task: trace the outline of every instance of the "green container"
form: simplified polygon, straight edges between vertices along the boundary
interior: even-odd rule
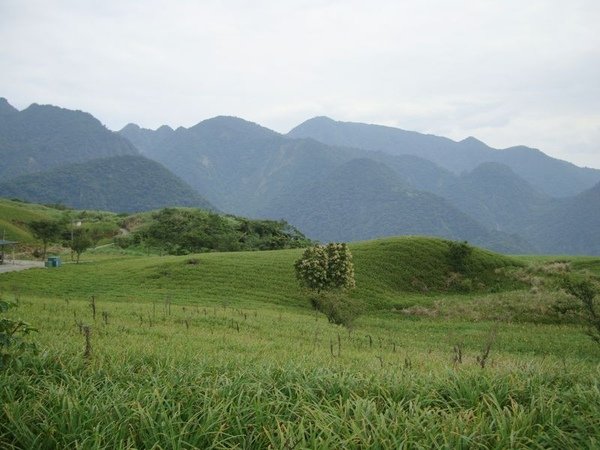
[[[50,256],[52,257],[48,257],[46,262],[45,265],[46,267],[53,268],[51,267],[56,268],[60,267],[61,263],[60,258],[55,256]]]

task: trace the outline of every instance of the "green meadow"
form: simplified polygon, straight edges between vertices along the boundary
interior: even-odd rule
[[[600,348],[586,335],[580,315],[556,312],[555,304],[570,300],[557,286],[562,274],[580,272],[597,279],[600,274],[600,259],[557,257],[508,257],[475,248],[464,277],[455,277],[447,259],[448,241],[406,236],[352,244],[357,288],[349,295],[360,307],[361,314],[350,328],[329,324],[325,316],[314,311],[295,278],[293,264],[303,250],[221,253],[175,256],[135,255],[108,247],[85,253],[80,264],[66,262],[60,269],[37,269],[0,275],[1,298],[20,304],[6,315],[23,318],[39,330],[31,337],[38,346],[37,354],[24,354],[0,375],[0,448],[160,448],[164,449],[229,448],[325,449],[332,448],[600,448]]]

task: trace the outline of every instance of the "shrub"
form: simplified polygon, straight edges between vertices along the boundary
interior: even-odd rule
[[[35,345],[26,341],[24,337],[36,330],[27,323],[19,319],[15,320],[4,317],[0,317],[0,370],[6,368],[10,363],[15,361],[24,352],[28,350],[35,349]],[[0,314],[4,313],[17,305],[0,299]]]
[[[351,328],[355,320],[360,314],[360,309],[357,303],[341,292],[329,291],[315,295],[310,298],[311,303],[314,308],[325,315],[330,323],[340,325]]]
[[[351,252],[345,243],[330,243],[326,245],[317,245],[307,248],[300,259],[295,262],[295,268],[296,276],[300,284],[312,290],[319,292],[326,290],[340,289],[342,290],[355,288],[354,271]]]
[[[359,310],[343,292],[355,288],[354,271],[351,252],[345,243],[330,243],[326,245],[317,245],[307,248],[300,259],[296,261],[294,266],[297,278],[301,285],[316,293],[311,298],[311,302],[314,308],[326,315],[330,323],[338,324],[350,327],[353,321],[358,316]]]
[[[464,273],[467,272],[467,266],[468,260],[471,254],[472,254],[473,248],[469,245],[467,241],[457,242],[459,241],[450,241],[448,248],[448,261],[453,270],[460,273]]]
[[[576,279],[573,277],[564,278],[563,287],[567,293],[581,301],[583,314],[588,326],[587,334],[591,337],[593,341],[600,345],[600,310],[596,304],[595,298],[598,292],[596,285],[590,279]]]

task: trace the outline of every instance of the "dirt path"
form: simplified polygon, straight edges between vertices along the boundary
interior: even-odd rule
[[[2,273],[16,271],[24,270],[34,268],[44,268],[44,263],[40,261],[20,260],[8,260],[4,262],[6,263],[0,265],[0,274]]]

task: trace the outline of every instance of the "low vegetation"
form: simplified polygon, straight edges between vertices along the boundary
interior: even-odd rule
[[[587,333],[593,341],[600,345],[600,309],[596,300],[599,290],[595,283],[588,279],[579,280],[572,278],[565,278],[564,287],[567,293],[581,302],[580,306],[587,325]]]
[[[125,227],[131,227],[131,233],[116,239],[117,245],[124,249],[133,246],[141,246],[162,253],[178,255],[210,251],[272,250],[303,247],[311,243],[302,233],[284,221],[253,220],[232,216],[220,215],[212,212],[196,209],[166,208],[156,212],[129,217],[122,222]]]
[[[552,307],[559,300],[579,301],[560,286],[565,275],[583,275],[594,282],[600,275],[600,262],[591,258],[512,258],[470,247],[461,273],[451,259],[451,242],[439,239],[404,237],[350,244],[356,287],[344,294],[361,312],[350,328],[337,325],[312,309],[296,278],[294,265],[306,251],[299,249],[164,256],[134,256],[109,247],[84,253],[81,265],[69,264],[54,270],[37,269],[0,275],[0,290],[4,299],[19,299],[20,307],[4,313],[11,321],[23,316],[40,331],[34,336],[40,353],[21,353],[18,363],[0,372],[0,446],[7,448],[380,448],[595,448],[600,440],[600,399],[597,371],[600,348],[582,332],[587,323],[582,311],[561,315]],[[450,281],[470,279],[469,290],[459,291]],[[340,290],[323,290],[330,305]]]
[[[35,344],[27,341],[26,337],[35,330],[30,324],[20,319],[5,317],[6,312],[10,309],[19,306],[16,303],[5,301],[0,296],[0,371],[5,370],[10,366],[19,363],[19,359],[23,353],[31,350],[35,350]]]
[[[59,205],[43,206],[15,200],[0,199],[0,238],[4,234],[6,239],[19,241],[19,258],[44,257],[49,247],[51,254],[69,253],[79,256],[90,247],[113,245],[128,254],[161,254],[183,255],[192,253],[218,251],[269,250],[305,247],[311,243],[301,232],[284,221],[264,220],[254,220],[192,208],[165,208],[160,210],[135,214],[118,214],[102,211],[75,210]]]

